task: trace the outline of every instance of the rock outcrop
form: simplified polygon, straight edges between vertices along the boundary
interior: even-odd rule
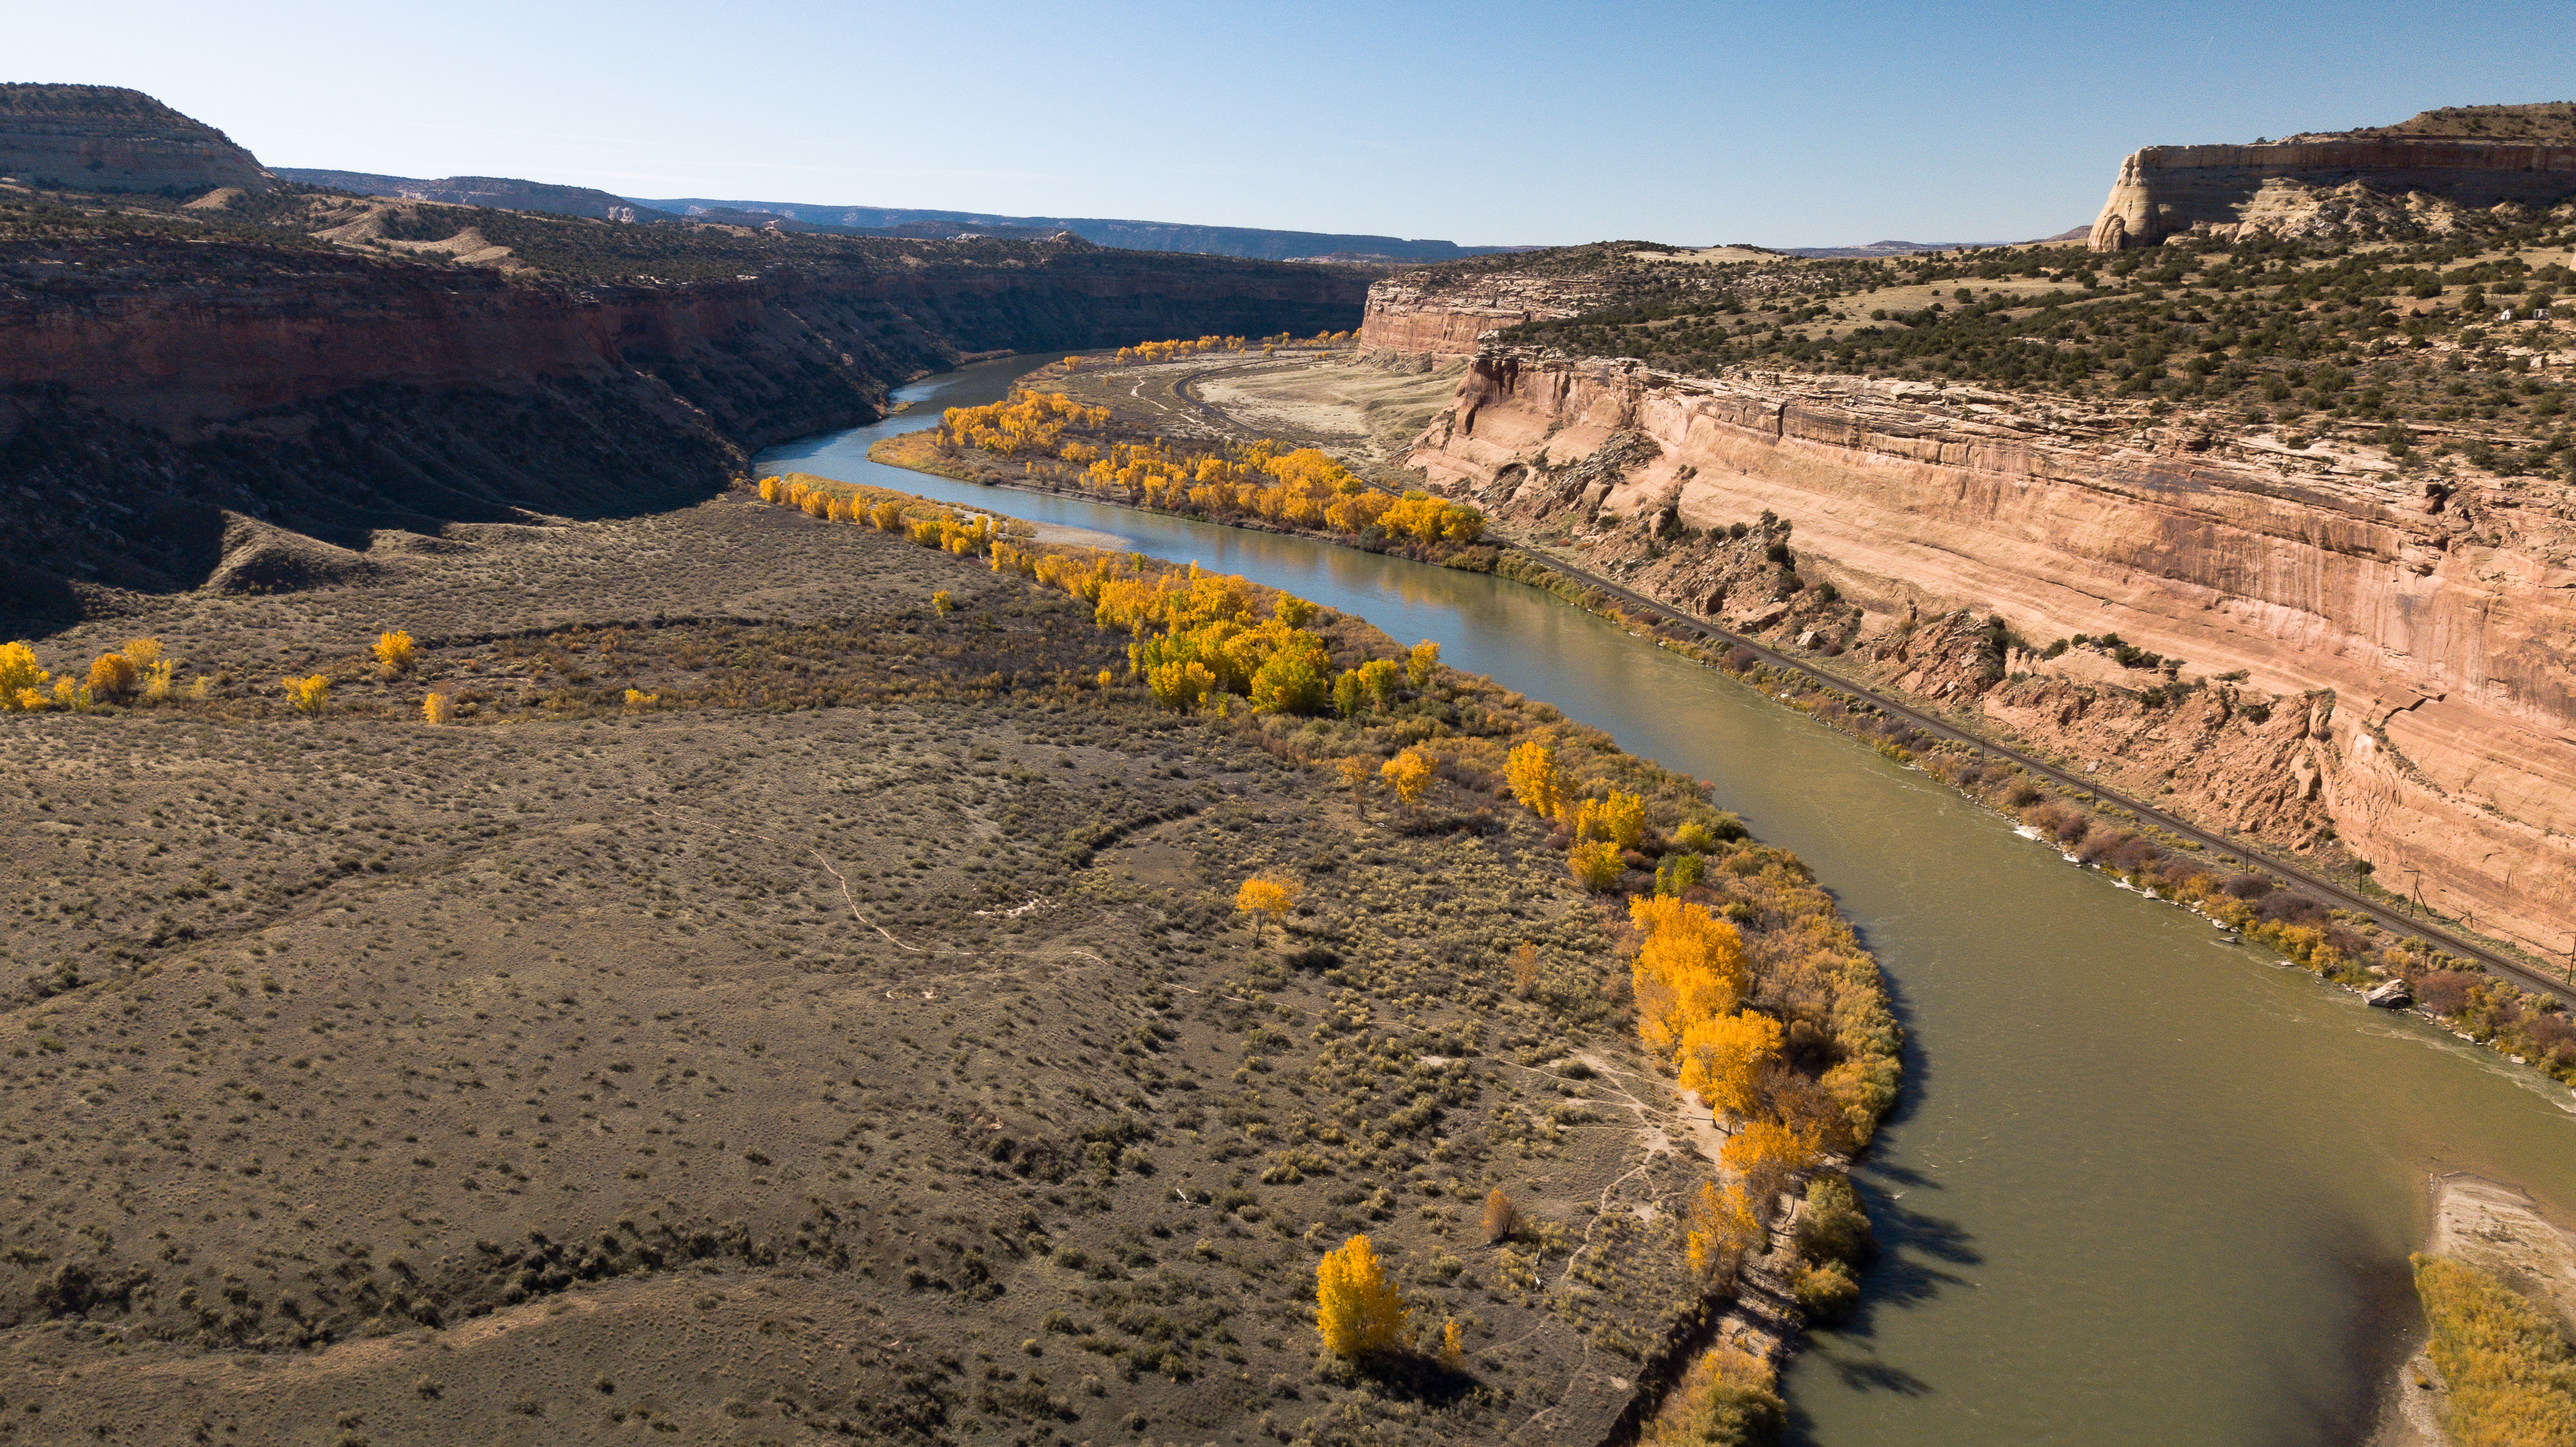
[[[2317,213],[2361,208],[2353,222],[2362,232],[2424,218],[2426,200],[2477,210],[2508,203],[2543,208],[2576,196],[2576,141],[2551,122],[2559,107],[2487,107],[2427,114],[2405,128],[2292,138],[2279,143],[2149,147],[2128,155],[2089,237],[2090,249],[2100,252],[2150,246],[2200,227],[2229,238],[2243,230],[2293,230],[2320,224]],[[2466,134],[2434,134],[2436,118]],[[2324,218],[2324,225],[2348,220],[2337,213]],[[2502,113],[2549,112],[2536,118]]]
[[[1488,278],[1476,277],[1454,287],[1428,287],[1418,273],[1393,276],[1371,287],[1358,341],[1361,348],[1450,360],[1475,356],[1486,334],[1526,322],[1572,316],[1593,300],[1594,292],[1577,280],[1560,281],[1505,273]]]
[[[118,87],[79,85],[0,84],[0,175],[25,183],[96,192],[204,191],[221,186],[263,191],[277,184],[251,153],[230,141],[221,131],[185,116],[142,93]]]
[[[1840,378],[1677,379],[1625,366],[1489,352],[1465,373],[1455,402],[1409,456],[1434,485],[1525,521],[1572,524],[1587,559],[1735,627],[1763,627],[1747,602],[1697,580],[1690,532],[1776,515],[1801,578],[1860,604],[1883,635],[1953,609],[1997,617],[2032,642],[2115,633],[2130,646],[2183,660],[2185,679],[2222,680],[2235,698],[2220,714],[2266,720],[2242,748],[2213,750],[2182,736],[2188,709],[2142,707],[2112,718],[2034,689],[1943,692],[2029,740],[2083,759],[2108,779],[2223,823],[2258,793],[2267,812],[2248,827],[2323,816],[2386,885],[2532,946],[2561,954],[2576,919],[2576,585],[2576,504],[2517,479],[2434,498],[2368,458],[2324,458],[2214,439],[2137,414],[2070,414],[1964,389]],[[2078,685],[2102,655],[2080,648],[2055,659],[2016,655],[2011,670]],[[2136,674],[2131,695],[2168,677]]]

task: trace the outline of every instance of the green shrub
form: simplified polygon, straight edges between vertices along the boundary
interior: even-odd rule
[[[1809,1322],[1818,1325],[1832,1325],[1845,1320],[1858,1300],[1859,1288],[1847,1268],[1838,1262],[1828,1261],[1803,1270],[1793,1283],[1793,1294]]]
[[[1798,1249],[1811,1261],[1840,1263],[1851,1266],[1864,1265],[1875,1253],[1875,1239],[1869,1222],[1847,1177],[1826,1174],[1810,1182],[1795,1230]]]

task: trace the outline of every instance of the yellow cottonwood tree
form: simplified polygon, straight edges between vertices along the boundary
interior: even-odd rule
[[[1733,1012],[1745,985],[1745,960],[1740,936],[1731,923],[1716,918],[1709,909],[1672,897],[1635,896],[1630,901],[1630,917],[1646,937],[1631,968],[1639,1035],[1650,1050],[1669,1058],[1680,1045],[1689,1026]]]
[[[413,665],[415,644],[412,636],[402,629],[383,632],[370,649],[384,675],[390,678],[407,671]]]
[[[1381,772],[1393,788],[1402,804],[1409,810],[1417,806],[1426,793],[1433,774],[1432,765],[1416,749],[1406,749],[1382,766]]]
[[[1532,739],[1513,748],[1507,757],[1506,772],[1508,784],[1519,801],[1543,818],[1553,818],[1558,812],[1560,797],[1559,775],[1555,751],[1546,744]]]
[[[1602,839],[1576,843],[1569,852],[1569,868],[1575,878],[1587,889],[1595,893],[1606,893],[1616,888],[1623,873],[1623,867],[1618,847]]]
[[[1351,1235],[1342,1246],[1326,1253],[1318,1265],[1317,1324],[1327,1349],[1348,1359],[1399,1345],[1408,1324],[1409,1310],[1379,1264],[1367,1235]]]
[[[50,673],[39,666],[31,646],[22,640],[0,645],[0,709],[39,710],[44,706],[43,688],[50,680]]]
[[[1823,1144],[1814,1127],[1794,1126],[1774,1118],[1758,1117],[1745,1121],[1720,1150],[1721,1165],[1743,1176],[1771,1170],[1792,1174],[1815,1163]]]
[[[1687,1249],[1692,1270],[1704,1276],[1720,1268],[1730,1268],[1762,1241],[1765,1231],[1742,1184],[1730,1184],[1722,1191],[1713,1184],[1703,1183],[1691,1202],[1687,1215]]]
[[[1284,935],[1284,917],[1294,906],[1303,889],[1300,881],[1278,876],[1254,876],[1243,881],[1239,887],[1235,902],[1236,911],[1252,916],[1256,946],[1265,917],[1282,921]]]
[[[1680,1036],[1680,1085],[1698,1095],[1711,1109],[1738,1116],[1748,1116],[1759,1106],[1758,1087],[1762,1067],[1778,1058],[1784,1036],[1779,1021],[1748,1009],[1737,1014],[1708,1017],[1686,1023]]]
[[[1436,642],[1424,639],[1408,650],[1405,667],[1407,680],[1416,690],[1428,687],[1439,664],[1440,649]]]
[[[310,714],[320,714],[327,705],[329,682],[328,677],[318,674],[302,678],[288,677],[281,681],[290,704],[300,711]]]
[[[140,673],[127,655],[112,652],[100,656],[92,662],[88,674],[88,689],[95,699],[121,700],[135,692],[140,684]]]
[[[1574,825],[1575,837],[1606,839],[1623,850],[1636,847],[1644,835],[1643,799],[1638,794],[1613,791],[1606,799],[1584,799],[1578,803]]]

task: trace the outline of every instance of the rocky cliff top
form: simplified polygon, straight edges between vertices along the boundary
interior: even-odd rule
[[[225,186],[259,190],[275,184],[254,156],[215,128],[187,116],[138,91],[120,87],[71,84],[0,84],[0,175],[87,191],[202,191]]]
[[[2387,126],[2357,128],[2342,132],[2309,134],[2288,138],[2295,141],[2385,138],[2445,138],[2517,142],[2576,143],[2576,102],[2560,101],[2539,103],[2459,106],[2428,110],[2406,120]]]
[[[679,219],[672,213],[641,207],[612,194],[591,188],[508,178],[465,176],[425,179],[336,170],[280,167],[275,174],[292,181],[370,195],[630,222],[640,220]]]

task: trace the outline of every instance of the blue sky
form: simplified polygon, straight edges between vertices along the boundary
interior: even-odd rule
[[[20,9],[7,23],[0,78],[130,84],[227,131],[270,163],[422,175],[514,175],[621,192],[1115,217],[1444,238],[1466,243],[1567,243],[1611,237],[1785,245],[2031,238],[2091,220],[2124,153],[2143,144],[2224,141],[2395,120],[2437,104],[2576,98],[2576,0],[2420,3],[2005,4],[1311,3],[1297,5],[697,3],[392,5],[96,1]]]

